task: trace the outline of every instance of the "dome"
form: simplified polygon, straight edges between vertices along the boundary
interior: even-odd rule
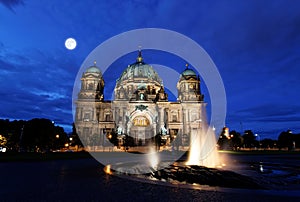
[[[134,80],[135,81],[143,80],[147,79],[149,81],[155,81],[159,83],[160,84],[162,84],[162,80],[161,79],[157,73],[153,68],[151,65],[144,63],[143,59],[141,55],[141,51],[139,51],[139,54],[137,58],[136,62],[128,66],[124,71],[120,77],[117,81],[119,82],[126,81]]]
[[[86,73],[97,73],[101,74],[101,73],[100,69],[96,66],[96,62],[94,62],[94,65],[90,67],[86,70]]]
[[[181,74],[183,76],[196,76],[196,74],[192,69],[188,69],[188,68],[184,70]]]

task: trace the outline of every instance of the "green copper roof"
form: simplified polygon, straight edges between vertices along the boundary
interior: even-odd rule
[[[151,65],[144,63],[141,53],[141,51],[139,51],[139,54],[137,59],[136,62],[128,66],[124,71],[120,77],[117,81],[132,80],[132,79],[145,78],[162,83],[162,81],[158,74],[157,73],[153,68]]]
[[[86,73],[101,73],[101,72],[97,67],[93,66],[91,67],[89,67],[86,71]]]
[[[183,76],[196,76],[196,73],[191,69],[185,69],[182,73]]]
[[[96,61],[94,61],[94,65],[90,67],[86,70],[86,73],[100,73],[101,75],[101,73],[100,69],[96,66]]]

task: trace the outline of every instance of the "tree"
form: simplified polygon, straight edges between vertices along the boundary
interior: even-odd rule
[[[72,137],[72,144],[74,145],[78,145],[78,147],[83,147],[83,145],[76,130],[75,124],[73,122],[72,127],[72,133],[68,136]]]
[[[0,135],[0,145],[1,147],[5,147],[7,142],[6,136],[5,138],[3,135]]]
[[[296,134],[292,135],[295,137],[293,137],[295,144],[295,148],[299,148],[300,146],[300,134]]]
[[[49,147],[55,150],[63,148],[66,142],[67,144],[68,140],[68,137],[63,128],[59,126],[55,126],[54,130],[54,134],[50,134],[51,136],[55,136],[55,140],[51,138],[50,139],[51,143],[50,141],[51,147]]]
[[[26,121],[20,120],[9,121],[8,119],[2,120],[4,119],[0,119],[0,134],[4,136],[7,140],[6,147],[8,150],[9,151],[17,151],[19,150],[19,146],[22,129]]]
[[[125,136],[124,141],[124,145],[126,148],[127,149],[129,147],[133,147],[134,145],[134,138],[130,136],[126,135]]]
[[[245,130],[243,137],[244,141],[244,146],[247,148],[251,148],[256,146],[257,144],[256,138],[252,131],[250,130]]]
[[[293,135],[291,130],[289,130],[281,132],[279,136],[278,137],[278,148],[281,149],[287,147],[289,151],[293,149],[293,144],[294,140],[293,139]]]
[[[240,133],[239,133],[234,130],[229,133],[231,135],[229,135],[231,143],[230,145],[233,150],[237,150],[242,147],[243,142],[243,138]]]
[[[66,142],[67,138],[66,134],[63,129],[63,128],[54,125],[54,124],[51,120],[45,119],[33,119],[25,123],[22,137],[20,141],[21,146],[27,151],[48,151],[52,149],[56,149]]]
[[[6,120],[0,119],[0,134],[5,137],[7,141],[6,144],[6,148],[10,151],[36,151],[56,149],[63,147],[67,140],[67,136],[63,128],[59,126],[55,126],[53,122],[47,119],[33,119],[29,121],[19,120],[9,121],[7,118]]]
[[[264,139],[260,141],[261,145],[261,149],[262,148],[266,149],[275,148],[277,144],[277,141],[276,140],[272,140],[272,139],[267,138],[265,139]]]
[[[226,150],[230,149],[229,134],[229,129],[226,127],[225,126],[222,130],[217,143],[219,147],[220,150]]]

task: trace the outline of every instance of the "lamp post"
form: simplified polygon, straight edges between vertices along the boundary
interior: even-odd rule
[[[71,136],[69,139],[70,144],[69,142],[69,146],[73,145],[72,144],[72,142],[73,138]],[[70,147],[70,149],[71,149],[71,148]]]
[[[104,149],[105,143],[104,145],[105,141],[104,143],[106,135],[106,134],[106,125],[104,130],[103,128],[102,142],[102,149],[104,153]]]
[[[59,138],[60,137],[59,134],[56,134],[55,136],[56,140],[54,141],[55,145],[55,147],[53,144],[52,149],[56,149],[56,150],[60,149]]]
[[[259,134],[256,134],[253,136],[258,137],[259,145],[259,150],[261,147],[261,138]]]

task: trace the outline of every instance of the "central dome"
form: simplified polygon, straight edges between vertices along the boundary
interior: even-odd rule
[[[141,51],[139,51],[138,56],[135,63],[132,64],[127,67],[118,79],[114,90],[115,94],[115,100],[128,100],[133,102],[138,101],[154,102],[158,100],[163,101],[167,100],[167,96],[164,90],[163,83],[161,79],[157,73],[151,65],[144,63]]]
[[[151,65],[144,63],[141,53],[141,51],[139,51],[138,58],[137,56],[136,62],[128,66],[121,75],[119,79],[117,81],[118,84],[122,83],[124,81],[130,82],[131,81],[137,82],[154,81],[160,83],[158,84],[162,84],[162,80],[161,79],[157,73],[153,68]]]

